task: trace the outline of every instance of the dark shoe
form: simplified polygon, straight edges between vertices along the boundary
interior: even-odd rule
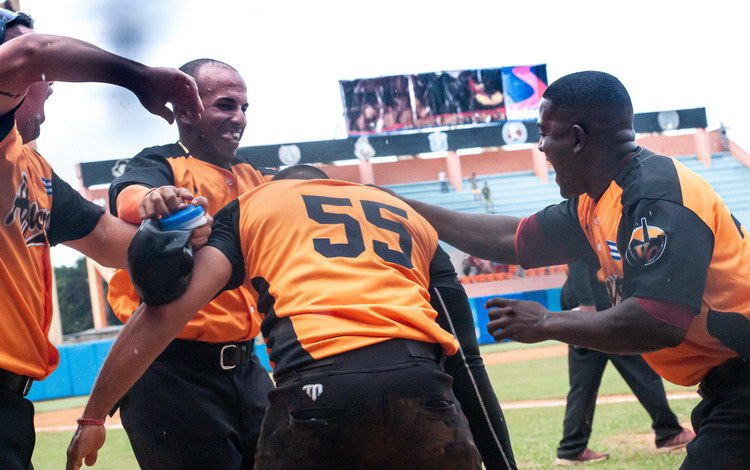
[[[695,434],[692,430],[685,428],[681,432],[675,435],[670,438],[665,442],[660,445],[657,445],[657,451],[661,453],[670,453],[681,449],[685,447],[691,440],[695,438]]]
[[[568,466],[589,463],[599,462],[609,458],[609,453],[599,453],[586,448],[582,452],[575,456],[570,458],[557,458],[555,461],[555,465],[564,466]]]

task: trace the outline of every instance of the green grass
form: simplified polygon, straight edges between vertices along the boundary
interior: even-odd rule
[[[40,401],[34,402],[35,412],[39,413],[55,411],[73,408],[80,408],[84,407],[88,399],[87,395],[86,396],[74,397],[50,400]]]
[[[494,387],[496,393],[501,401],[514,401],[536,399],[544,399],[565,398],[568,390],[568,380],[567,357],[564,356],[505,364],[487,366],[487,370]],[[633,394],[630,389],[610,362],[605,370],[599,392],[599,396],[617,394]],[[696,389],[683,387],[664,382],[666,391],[685,391]]]
[[[666,469],[677,469],[685,454],[663,455],[655,453],[649,416],[638,402],[618,404],[604,404],[597,406],[593,436],[589,446],[598,452],[611,452],[610,460],[594,465],[597,470]],[[556,357],[486,367],[501,402],[537,399],[563,399],[568,391],[567,357]],[[523,469],[554,469],[555,450],[561,437],[564,406],[543,408],[504,410],[506,416],[517,461]],[[57,469],[64,468],[65,452],[72,434],[67,432],[54,433],[38,433],[33,462],[36,470]],[[124,430],[111,430],[95,468],[105,470],[129,470],[138,468]],[[630,394],[630,390],[611,364],[607,365],[599,395]],[[86,396],[34,403],[38,412],[83,406]],[[690,410],[697,404],[697,399],[672,400],[670,404],[682,423],[688,424]],[[530,346],[517,343],[503,343],[481,347],[483,353],[526,348]],[[667,391],[693,390],[665,383]],[[555,342],[545,342],[550,345],[559,344]]]
[[[72,436],[71,432],[55,432],[51,433],[38,433],[33,460],[34,470],[59,470],[65,468],[66,450]],[[135,470],[139,468],[131,449],[125,430],[108,430],[106,443],[99,453],[98,459],[94,468],[100,470]]]
[[[670,454],[656,454],[649,418],[639,403],[626,403],[624,404],[604,404],[597,406],[593,427],[593,435],[588,447],[599,452],[610,452],[610,459],[592,466],[597,470],[626,470],[641,469],[658,470],[677,469],[684,458],[684,453]],[[563,407],[506,410],[505,414],[509,427],[515,455],[520,469],[554,469],[555,451],[562,435]],[[688,423],[690,410],[696,405],[698,399],[672,400],[670,405],[682,423]]]

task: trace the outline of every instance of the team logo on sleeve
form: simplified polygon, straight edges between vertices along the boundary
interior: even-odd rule
[[[651,264],[658,260],[665,251],[667,240],[667,236],[664,230],[656,226],[649,226],[645,217],[640,219],[640,226],[634,229],[631,235],[626,254],[626,259],[628,263],[634,266],[646,266]]]

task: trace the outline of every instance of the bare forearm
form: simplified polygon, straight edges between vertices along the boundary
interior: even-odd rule
[[[439,238],[466,253],[485,259],[508,264],[518,264],[514,243],[516,230],[521,219],[509,216],[484,214],[468,214],[450,210],[411,199],[401,198],[416,210],[432,224],[438,232]]]
[[[682,341],[685,331],[657,319],[641,309],[634,300],[628,299],[617,307],[598,312],[575,311],[553,312],[548,313],[542,322],[546,337],[582,347],[617,354],[642,354],[677,345]]]
[[[138,63],[107,52],[91,44],[76,39],[58,36],[35,34],[26,34],[8,44],[9,51],[4,51],[3,58],[7,58],[8,62],[5,69],[11,70],[1,74],[3,86],[12,89],[9,91],[22,91],[36,81],[100,82],[113,84],[132,89],[139,80],[146,67]]]
[[[211,246],[199,251],[196,257],[192,279],[185,293],[178,299],[171,303],[157,307],[141,305],[123,329],[114,344],[98,376],[84,414],[85,418],[102,418],[142,375],[148,367],[200,308],[209,302],[212,298],[227,282],[231,273],[231,265],[225,256],[218,250]]]
[[[111,349],[94,385],[91,396],[83,414],[84,418],[104,418],[117,402],[142,375],[153,361],[179,332],[183,325],[169,320],[163,311],[143,311],[133,316],[123,329]]]
[[[81,239],[67,242],[65,244],[81,252],[104,266],[122,269],[127,269],[127,250],[131,240],[136,231],[138,226],[130,224],[104,212],[99,222],[91,233]]]

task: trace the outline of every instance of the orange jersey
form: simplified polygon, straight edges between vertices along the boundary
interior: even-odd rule
[[[49,341],[48,334],[52,318],[52,269],[50,261],[50,245],[83,237],[96,227],[103,209],[87,201],[54,174],[49,164],[31,148],[23,145],[21,137],[14,126],[13,115],[0,116],[0,174],[4,183],[0,186],[0,215],[3,221],[0,231],[0,301],[2,305],[0,319],[0,369],[39,379],[47,377],[56,367],[59,361],[59,353]]]
[[[735,356],[750,357],[750,262],[750,239],[747,232],[732,215],[722,200],[702,178],[677,161],[642,149],[616,178],[597,202],[584,195],[550,207],[533,216],[540,227],[545,246],[534,243],[525,246],[524,237],[531,232],[527,224],[521,223],[518,235],[519,259],[528,266],[551,261],[550,252],[558,252],[558,261],[576,258],[587,260],[600,268],[599,278],[606,283],[614,305],[624,298],[632,297],[683,304],[697,315],[689,324],[685,338],[679,346],[644,354],[644,358],[660,375],[677,384],[690,385],[698,383],[712,368]]]
[[[270,183],[243,195],[218,214],[209,244],[223,251],[233,264],[235,274],[229,286],[245,282],[257,298],[259,312],[264,315],[262,330],[277,374],[329,356],[396,338],[402,338],[441,344],[447,355],[457,351],[457,341],[435,322],[436,314],[429,302],[429,268],[438,245],[435,230],[408,205],[378,189],[336,180],[283,180]]]
[[[124,173],[113,182],[110,188],[110,209],[114,212],[117,205],[117,198],[124,188],[134,184],[152,188],[169,185],[188,189],[197,196],[205,196],[208,200],[208,213],[213,214],[242,193],[258,186],[266,181],[266,177],[247,162],[236,160],[231,164],[231,171],[193,157],[178,143],[145,149],[128,163]],[[259,334],[259,321],[253,314],[255,307],[251,294],[243,287],[233,290],[224,292],[198,312],[179,334],[177,338],[210,342],[227,342],[248,340]],[[130,281],[127,271],[117,271],[109,283],[108,300],[116,316],[125,323],[141,301]]]

